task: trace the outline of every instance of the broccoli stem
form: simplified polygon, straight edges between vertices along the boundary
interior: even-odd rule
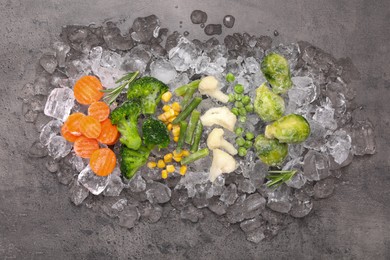
[[[203,149],[196,151],[198,152],[193,153],[190,155],[182,159],[181,163],[182,165],[186,165],[204,157],[208,156],[209,154],[209,149],[207,148],[203,148]]]
[[[195,97],[188,106],[186,106],[182,112],[173,120],[172,124],[177,124],[181,121],[185,120],[194,109],[199,105],[202,100],[203,99],[199,97]]]
[[[191,112],[191,115],[188,126],[185,138],[185,143],[186,143],[190,145],[192,144],[194,132],[198,122],[200,118],[200,112],[196,110],[193,110],[192,114]]]
[[[186,93],[189,88],[192,88],[197,89],[200,82],[200,80],[197,80],[193,81],[189,83],[178,88],[174,91],[176,95],[181,96],[182,96]]]
[[[194,134],[193,141],[190,151],[193,153],[197,152],[199,148],[200,141],[202,136],[203,129],[203,125],[200,120],[197,123]]]
[[[179,139],[177,144],[177,148],[176,149],[177,153],[180,153],[182,149],[184,143],[187,127],[188,125],[186,121],[182,121],[178,124],[180,124],[180,132]]]

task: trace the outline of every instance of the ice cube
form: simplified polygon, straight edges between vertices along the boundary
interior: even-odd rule
[[[50,139],[50,140],[47,147],[48,147],[48,154],[54,159],[62,158],[69,154],[72,148],[72,144],[67,141],[61,136],[55,136]]]
[[[58,64],[59,67],[61,68],[65,67],[65,65],[66,57],[70,50],[70,46],[68,44],[61,42],[55,42],[53,45],[53,47],[56,52],[56,56]]]
[[[149,223],[155,223],[159,221],[162,216],[162,212],[163,210],[161,206],[157,205],[153,205],[148,202],[146,202],[146,203],[140,206],[140,210],[141,218],[146,220]]]
[[[195,62],[198,57],[198,52],[194,44],[186,38],[184,37],[180,37],[177,46],[172,48],[169,52],[168,56],[170,61],[177,71],[185,71],[189,69],[190,67],[194,67],[196,63]]]
[[[220,216],[221,215],[225,214],[226,212],[227,207],[225,203],[220,200],[216,197],[214,197],[210,199],[209,200],[208,208],[214,213]]]
[[[43,54],[39,61],[40,65],[50,74],[52,74],[55,70],[58,64],[57,60],[55,56],[49,53]]]
[[[59,135],[61,131],[61,127],[63,123],[59,120],[52,120],[46,124],[42,129],[40,135],[40,141],[43,145],[47,146],[52,138],[55,136]]]
[[[304,164],[303,168],[304,168],[303,174],[307,179],[311,181],[316,180],[320,180],[330,176],[331,172],[329,170],[329,160],[327,155],[313,150],[310,150],[305,156],[304,160]]]
[[[374,134],[374,129],[372,123],[368,120],[364,120],[366,121],[361,121],[355,122],[352,126],[352,152],[356,155],[374,154],[376,151],[375,139]]]
[[[188,172],[184,175],[179,182],[176,187],[178,189],[182,188],[186,188],[188,192],[188,196],[192,198],[193,197],[195,196],[197,191],[195,186],[198,184],[203,184],[208,182],[209,180],[209,173],[207,172],[195,172],[192,171]]]
[[[137,45],[139,46],[134,47],[130,52],[126,53],[124,57],[123,56],[124,61],[121,68],[125,71],[139,71],[142,75],[145,71],[148,63],[149,63],[151,56],[151,55],[148,51],[147,52],[143,46]]]
[[[146,183],[144,179],[142,177],[140,173],[137,173],[130,181],[128,187],[129,187],[131,191],[136,193],[144,191],[146,188]]]
[[[260,65],[258,61],[253,57],[246,57],[244,61],[245,68],[247,72],[248,73],[253,74],[259,71],[260,71]]]
[[[268,196],[268,198],[267,207],[277,212],[284,213],[288,213],[290,210],[292,205],[291,204],[291,198],[290,196],[291,190],[288,186],[284,185],[281,185],[281,186],[275,189],[269,191]]]
[[[241,179],[238,183],[238,190],[242,192],[250,194],[255,192],[256,191],[256,187],[255,186],[250,180],[246,179]]]
[[[301,200],[295,199],[293,200],[291,209],[289,213],[292,216],[296,218],[301,218],[309,214],[311,211],[313,207],[313,204],[309,197],[307,200]]]
[[[177,73],[175,69],[171,64],[171,63],[166,60],[162,59],[160,59],[153,61],[150,65],[150,75],[158,79],[164,83],[167,84],[174,80],[177,75]]]
[[[227,205],[231,205],[234,204],[234,203],[238,197],[237,191],[237,187],[234,183],[231,184],[225,188],[224,192],[221,194],[220,199],[222,201]]]
[[[41,158],[47,156],[48,152],[45,146],[39,141],[35,141],[31,146],[29,149],[28,154],[29,157],[34,158]]]
[[[94,195],[98,195],[104,191],[104,190],[107,186],[110,180],[110,175],[109,175],[105,177],[99,176],[94,173],[88,165],[87,167],[80,172],[78,176],[78,181],[85,187]]]
[[[154,182],[149,185],[145,193],[146,193],[147,199],[148,199],[150,203],[158,203],[160,204],[165,203],[169,201],[171,196],[171,191],[168,186],[158,182]]]
[[[49,83],[47,78],[43,77],[39,77],[35,80],[34,85],[34,95],[40,95],[45,96],[48,94],[49,90]]]
[[[332,194],[334,190],[334,179],[330,178],[328,178],[317,182],[314,186],[314,196],[317,198],[326,198],[332,195]]]
[[[59,168],[56,175],[59,182],[64,185],[68,185],[76,178],[74,178],[76,173],[69,165],[62,163]]]
[[[89,191],[76,180],[75,180],[69,191],[70,191],[70,200],[77,206],[81,204],[88,196],[89,195]]]
[[[108,22],[106,27],[103,28],[103,38],[109,49],[114,50],[119,50],[123,51],[131,49],[134,45],[132,38],[128,35],[129,36],[122,36],[120,30],[114,23],[110,22]]]
[[[128,204],[128,200],[126,198],[122,198],[118,200],[117,199],[113,200],[105,200],[103,205],[101,205],[102,210],[109,216],[113,218],[116,217],[118,217],[121,212],[123,211]]]
[[[199,220],[199,219],[203,218],[203,213],[198,209],[191,204],[189,204],[184,208],[183,208],[180,214],[180,218],[183,219],[188,220],[194,223],[198,222]]]
[[[69,88],[65,87],[63,88],[55,88],[50,94],[47,100],[44,110],[45,115],[58,119],[62,121],[65,121],[69,115],[71,110],[74,105],[74,96],[73,91]]]
[[[103,191],[103,195],[106,196],[119,196],[122,191],[124,187],[124,185],[120,176],[121,174],[119,167],[116,167],[111,174],[111,176],[108,184],[105,190]]]
[[[127,206],[119,215],[119,225],[126,228],[130,229],[134,227],[138,221],[140,214],[136,206]]]
[[[339,129],[330,136],[329,136],[326,144],[329,154],[333,157],[334,161],[340,165],[349,157],[351,145],[351,138],[347,133],[345,130]]]
[[[332,104],[328,98],[326,98],[326,102],[321,105],[323,106],[317,107],[317,108],[314,115],[313,116],[313,120],[325,127],[326,129],[335,130],[337,127],[337,123],[334,117],[335,110],[332,106]]]
[[[236,202],[236,203],[230,206],[227,210],[227,219],[229,223],[235,223],[243,221],[243,220],[253,218],[257,216],[264,210],[266,201],[260,194],[256,193],[245,198],[245,196],[241,196]]]
[[[54,173],[58,171],[59,167],[59,165],[57,161],[53,159],[48,159],[50,160],[47,160],[45,164],[46,168],[49,172]]]
[[[142,43],[147,43],[153,38],[157,38],[159,35],[160,26],[160,22],[156,15],[149,15],[151,16],[143,17],[139,17],[134,20],[132,28],[134,33],[130,34],[134,41]]]

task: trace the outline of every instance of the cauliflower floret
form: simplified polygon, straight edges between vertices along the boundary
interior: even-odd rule
[[[215,124],[216,124],[225,128],[233,132],[237,119],[235,115],[226,107],[213,107],[215,108],[211,108],[207,111],[205,113],[200,119],[203,125],[206,126],[211,126]]]
[[[226,103],[228,102],[229,98],[227,95],[220,91],[220,84],[218,80],[213,76],[208,76],[206,77],[205,77],[200,81],[198,89],[199,91],[202,95],[204,94],[216,99],[221,102]]]

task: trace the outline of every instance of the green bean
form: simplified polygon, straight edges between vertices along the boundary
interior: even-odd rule
[[[199,105],[202,100],[203,99],[199,97],[195,97],[191,102],[191,103],[187,105],[177,117],[173,120],[172,124],[177,124],[181,121],[185,120],[194,109]]]
[[[193,81],[187,84],[180,87],[179,87],[174,91],[176,95],[181,96],[182,96],[186,93],[189,88],[196,88],[194,89],[198,88],[198,86],[200,82],[200,80],[196,80],[194,81]]]
[[[197,89],[198,88],[190,87],[189,87],[184,95],[182,100],[180,104],[182,108],[183,107],[186,107],[195,93]]]
[[[181,152],[184,142],[186,133],[186,130],[188,125],[186,121],[182,121],[179,123],[180,127],[180,133],[177,145],[176,152],[179,153]]]
[[[193,153],[188,156],[183,158],[181,161],[181,165],[186,165],[204,157],[208,156],[209,154],[209,149],[207,148],[203,148],[203,149],[196,151],[198,152]]]
[[[203,126],[200,120],[199,120],[197,124],[195,129],[193,141],[190,151],[193,153],[196,153],[194,152],[198,151],[200,142],[202,135],[203,130]]]
[[[185,140],[185,144],[186,143],[190,145],[192,144],[194,132],[200,117],[200,112],[196,110],[193,110],[190,117],[189,123],[187,129]]]

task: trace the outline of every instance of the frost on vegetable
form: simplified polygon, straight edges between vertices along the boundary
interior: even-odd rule
[[[276,94],[271,91],[264,82],[256,91],[256,96],[254,104],[254,108],[255,112],[259,115],[262,120],[266,122],[274,121],[282,117],[285,110],[285,104],[283,98]]]
[[[274,138],[278,139],[282,143],[298,143],[302,142],[306,140],[310,134],[310,126],[307,120],[303,116],[295,114],[291,114],[285,116],[274,122],[266,127],[265,132],[265,136],[270,139]]]
[[[217,100],[221,102],[226,103],[229,101],[229,97],[220,90],[220,82],[213,76],[207,76],[200,81],[198,89],[201,94],[203,95],[204,94],[216,99]]]
[[[220,175],[224,173],[230,173],[234,171],[237,168],[235,159],[232,156],[225,152],[219,149],[214,149],[213,152],[213,157],[212,164],[210,170],[209,178],[211,182],[214,182],[216,178]]]
[[[205,113],[200,119],[203,125],[206,126],[211,126],[215,124],[223,127],[233,132],[237,119],[235,115],[226,107],[214,107],[205,112]]]
[[[261,64],[261,69],[265,77],[272,87],[273,92],[277,94],[281,94],[286,92],[292,87],[292,83],[291,78],[289,65],[287,60],[282,56],[275,53],[271,53],[265,56]]]
[[[254,145],[255,150],[258,156],[263,163],[273,166],[278,165],[283,162],[288,153],[288,145],[285,143],[281,143],[276,139],[269,139],[264,136],[264,135],[260,135],[256,137]]]

